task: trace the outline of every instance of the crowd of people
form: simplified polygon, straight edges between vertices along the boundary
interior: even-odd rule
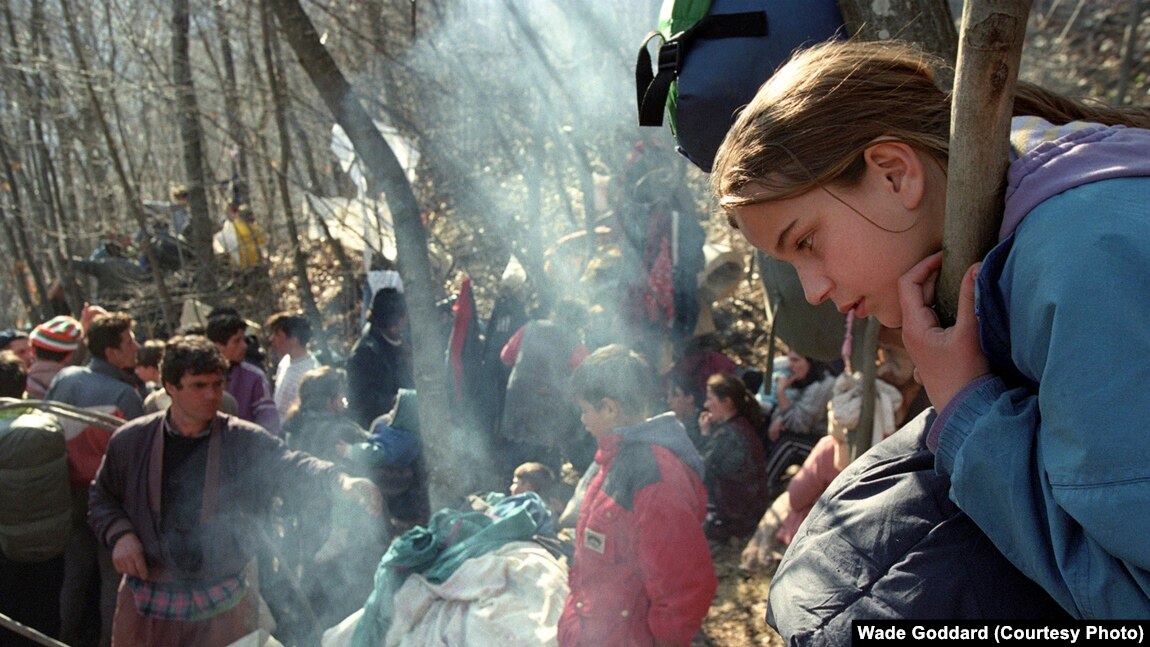
[[[25,332],[10,330],[0,334],[11,369],[21,377],[6,396],[48,402],[57,402],[106,416],[99,420],[67,419],[44,425],[43,435],[64,439],[54,459],[66,488],[67,527],[53,529],[60,547],[41,564],[46,584],[33,615],[9,608],[13,618],[74,645],[151,644],[188,640],[208,645],[259,626],[259,602],[265,602],[275,622],[275,636],[286,644],[319,644],[320,633],[363,607],[377,584],[370,571],[394,539],[428,526],[433,516],[428,493],[429,469],[419,422],[405,296],[394,286],[373,294],[362,334],[339,365],[323,364],[310,349],[314,335],[310,320],[295,312],[278,312],[259,327],[231,307],[215,307],[201,324],[187,326],[171,339],[138,341],[132,315],[87,306],[80,319],[58,316]],[[678,639],[696,634],[715,588],[710,555],[727,541],[744,541],[753,533],[769,499],[767,464],[780,444],[770,439],[771,421],[794,406],[784,392],[781,406],[746,388],[735,360],[696,339],[682,349],[675,365],[661,375],[644,358],[617,343],[590,347],[585,334],[589,319],[572,300],[504,335],[498,360],[504,380],[502,415],[486,429],[508,497],[537,497],[559,557],[584,567],[571,578],[572,603],[552,628],[576,642],[600,639],[594,614],[584,619],[578,601],[601,578],[587,549],[590,537],[615,534],[581,518],[635,505],[627,517],[613,522],[635,536],[618,544],[621,551],[651,551],[650,558],[664,563],[669,547],[700,564],[691,576],[692,601],[662,621]],[[694,501],[673,520],[657,501],[685,489]],[[679,538],[643,548],[643,525],[656,522]],[[619,601],[628,600],[651,574],[639,568],[621,588]],[[18,459],[25,450],[11,434],[0,434],[0,454]],[[642,477],[634,453],[640,446],[656,460]],[[634,424],[641,428],[622,445],[603,444]],[[683,583],[664,573],[667,594],[683,595]],[[46,411],[18,418],[22,424],[54,418]],[[28,568],[27,563],[6,551],[5,567]],[[794,402],[803,401],[801,384],[787,385]],[[643,617],[643,603],[632,600],[630,610]],[[793,433],[819,435],[792,422]],[[383,511],[375,520],[360,507]]]

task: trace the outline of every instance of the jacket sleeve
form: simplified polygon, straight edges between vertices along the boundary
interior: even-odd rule
[[[808,384],[801,392],[797,400],[793,402],[792,406],[779,414],[786,429],[792,432],[802,434],[823,434],[826,430],[813,428],[817,421],[825,417],[826,408],[832,394],[833,378],[827,377],[819,381]]]
[[[370,428],[373,421],[373,409],[370,404],[372,382],[369,376],[369,366],[365,356],[367,352],[362,348],[363,340],[353,350],[347,361],[347,385],[348,413],[356,423],[365,428]]]
[[[117,447],[118,443],[111,442],[89,490],[89,504],[88,521],[98,541],[109,548],[114,546],[115,540],[129,532],[136,532],[123,506],[127,483],[128,474],[120,455],[123,447]]]
[[[245,441],[250,444],[244,452],[255,461],[255,467],[262,476],[270,481],[270,492],[281,493],[294,500],[319,505],[330,505],[342,474],[333,463],[315,457],[304,452],[291,450],[279,439],[263,433],[256,432],[247,436]]]
[[[278,411],[276,408],[271,387],[267,377],[260,371],[259,380],[253,383],[252,411],[253,421],[277,437],[282,437],[282,426]]]
[[[1150,383],[1150,338],[1146,326],[1150,311],[1145,289],[1150,261],[1150,222],[1144,207],[1150,191],[1143,188],[1140,208],[1130,191],[1111,187],[1106,193],[1076,189],[1050,199],[1026,218],[997,284],[1009,314],[1009,341],[1012,358],[1021,373],[1038,383],[1037,388],[1011,386],[997,375],[973,382],[943,410],[931,433],[938,433],[937,468],[952,478],[951,496],[1018,568],[1038,583],[1075,616],[1087,618],[1150,617],[1150,514],[1146,514],[1150,493],[1150,435],[1146,431],[1146,385]],[[1091,214],[1066,225],[1067,211]]]
[[[639,490],[635,498],[639,560],[650,605],[648,616],[649,629],[656,639],[677,644],[689,644],[700,628],[710,606],[717,584],[709,547],[702,529],[706,495],[687,473],[688,467],[680,465],[662,468],[663,482]]]
[[[708,479],[712,480],[727,477],[737,473],[744,463],[749,452],[745,439],[735,431],[724,425],[711,439],[707,446],[705,458],[705,472]]]
[[[117,408],[123,413],[125,420],[130,420],[144,415],[143,401],[140,395],[133,389],[125,389],[122,393],[116,404]]]
[[[787,487],[791,508],[795,510],[806,510],[813,506],[819,497],[838,473],[834,466],[835,440],[829,436],[824,436],[811,451],[798,472],[790,481]]]

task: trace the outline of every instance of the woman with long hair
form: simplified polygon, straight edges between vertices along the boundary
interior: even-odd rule
[[[705,525],[708,539],[725,540],[732,537],[745,537],[752,534],[768,503],[765,478],[766,456],[764,448],[756,432],[764,423],[763,414],[757,401],[738,377],[727,373],[716,373],[708,378],[703,410],[699,415],[700,432],[707,439],[704,453],[705,481],[710,499],[709,512]]]

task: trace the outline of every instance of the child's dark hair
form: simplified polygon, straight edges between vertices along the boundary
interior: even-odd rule
[[[514,470],[514,477],[521,482],[527,482],[536,493],[545,500],[551,496],[555,488],[556,479],[554,471],[547,465],[536,462],[528,462],[520,465]]]
[[[700,390],[698,381],[693,376],[681,371],[672,371],[665,378],[666,385],[668,389],[675,388],[680,389],[684,394],[693,398],[697,407],[701,407],[706,395]]]
[[[32,345],[34,357],[38,360],[61,363],[71,355],[73,351],[56,351],[44,348],[38,345]]]
[[[707,381],[707,388],[714,393],[716,397],[731,400],[739,414],[746,418],[754,428],[758,428],[765,423],[765,417],[758,402],[739,377],[728,373],[714,373]]]
[[[141,344],[137,352],[136,365],[143,367],[158,367],[162,357],[166,345],[164,341],[156,340],[148,340]]]
[[[229,368],[228,362],[212,341],[203,336],[190,335],[173,338],[167,342],[160,364],[161,378],[163,383],[178,386],[184,375],[225,374]]]
[[[654,374],[648,362],[636,352],[619,344],[610,344],[595,351],[584,360],[576,370],[571,380],[573,396],[597,407],[603,398],[613,399],[627,415],[645,415],[650,412],[655,390]]]
[[[299,384],[298,399],[298,410],[323,410],[332,398],[340,397],[344,392],[346,387],[347,373],[342,369],[330,366],[322,366],[305,372]]]
[[[399,325],[407,313],[406,301],[403,293],[391,287],[378,290],[373,297],[368,319],[372,325],[382,328],[387,328]]]

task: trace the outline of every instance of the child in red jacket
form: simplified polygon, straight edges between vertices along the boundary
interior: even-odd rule
[[[653,374],[648,364],[636,353],[617,344],[594,351],[579,367],[572,378],[573,393],[582,410],[582,424],[599,442],[595,460],[599,472],[591,481],[581,507],[576,529],[574,557],[570,572],[570,592],[559,626],[559,645],[688,645],[701,628],[717,585],[709,548],[703,530],[707,498],[702,482],[703,461],[672,412],[647,418],[655,391]]]

